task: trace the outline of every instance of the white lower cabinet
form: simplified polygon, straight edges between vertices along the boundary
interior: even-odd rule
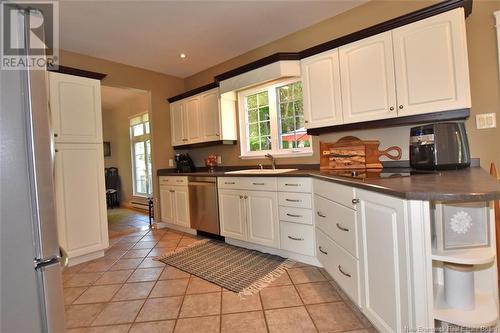
[[[164,187],[160,186],[160,203],[161,221],[167,223],[174,223],[174,205],[172,204],[174,200],[174,195],[175,191],[168,187]]]
[[[412,308],[409,283],[410,279],[409,259],[408,218],[405,207],[406,201],[401,199],[364,190],[357,190],[357,196],[359,203],[357,213],[359,226],[361,230],[360,252],[360,262],[361,280],[363,284],[362,289],[361,305],[364,313],[377,329],[384,332],[402,332],[406,327],[410,327],[411,312]]]
[[[314,245],[314,227],[311,225],[307,225],[282,221],[280,221],[280,229],[281,249],[305,255],[314,256],[315,252]]]
[[[280,239],[279,236],[278,200],[276,192],[260,191],[249,191],[245,193],[244,200],[246,201],[247,231],[247,240],[250,242],[271,247],[278,248]]]
[[[318,259],[323,265],[326,270],[343,290],[358,306],[361,305],[360,294],[359,261],[334,242],[332,239],[319,229],[316,228],[317,252]]]
[[[279,230],[277,204],[278,201],[276,192],[235,190],[219,189],[219,201],[221,233],[223,236],[275,248],[279,248]]]
[[[160,189],[160,205],[161,221],[167,223],[178,225],[186,228],[190,228],[189,196],[189,193],[187,183],[187,177],[177,176],[173,176],[169,177],[159,177]],[[177,185],[164,185],[166,184],[179,184]]]
[[[223,236],[240,240],[246,240],[246,207],[241,191],[237,190],[219,190],[219,214],[221,234]]]
[[[59,243],[67,252],[70,262],[76,258],[94,253],[105,249],[109,246],[105,190],[103,151],[102,144],[64,144],[56,144],[55,163],[55,188]]]

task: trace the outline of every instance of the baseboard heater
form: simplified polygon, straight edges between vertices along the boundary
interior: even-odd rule
[[[131,201],[130,203],[132,208],[138,209],[141,210],[148,211],[149,209],[148,203],[147,202],[143,202]]]

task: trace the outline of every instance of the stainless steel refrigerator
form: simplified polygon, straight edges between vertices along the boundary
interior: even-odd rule
[[[64,307],[60,259],[60,251],[58,243],[53,181],[53,144],[50,131],[47,92],[47,73],[43,70],[0,70],[1,93],[0,126],[0,295],[0,333],[20,332],[24,333],[39,332],[64,332]],[[26,21],[19,23],[17,34],[11,33],[22,42],[28,39],[28,32],[25,28]],[[18,50],[20,55],[26,57],[28,52],[26,48]]]

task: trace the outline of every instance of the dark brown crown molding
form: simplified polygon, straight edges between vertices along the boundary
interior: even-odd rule
[[[107,75],[108,74],[106,74],[74,68],[60,65],[56,67],[50,66],[47,69],[48,71],[77,76],[83,77],[100,80],[104,79]]]
[[[196,88],[178,95],[169,98],[166,100],[170,103],[198,94],[211,89],[216,88],[219,86],[219,82],[212,82],[212,83]]]
[[[344,124],[318,128],[308,129],[306,134],[313,135],[317,135],[329,133],[357,130],[391,127],[435,122],[440,121],[449,121],[466,120],[470,115],[470,109],[458,109],[460,110],[447,111],[430,113],[418,115],[399,117],[378,120],[355,123]]]
[[[327,42],[315,46],[304,50],[300,52],[300,59],[304,58],[330,50],[341,46],[350,43],[372,36],[409,24],[443,13],[450,10],[463,7],[465,11],[465,15],[466,19],[472,12],[472,0],[447,0],[402,16],[381,23],[355,32]]]

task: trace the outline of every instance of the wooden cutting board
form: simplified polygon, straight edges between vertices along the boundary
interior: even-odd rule
[[[399,160],[401,157],[401,148],[394,146],[382,151],[379,150],[380,141],[376,140],[362,140],[353,136],[346,136],[334,143],[330,143],[320,142],[320,169],[325,170],[367,169],[382,169],[383,167],[379,160],[380,156],[385,156],[394,160]],[[394,150],[396,154],[390,154]]]

